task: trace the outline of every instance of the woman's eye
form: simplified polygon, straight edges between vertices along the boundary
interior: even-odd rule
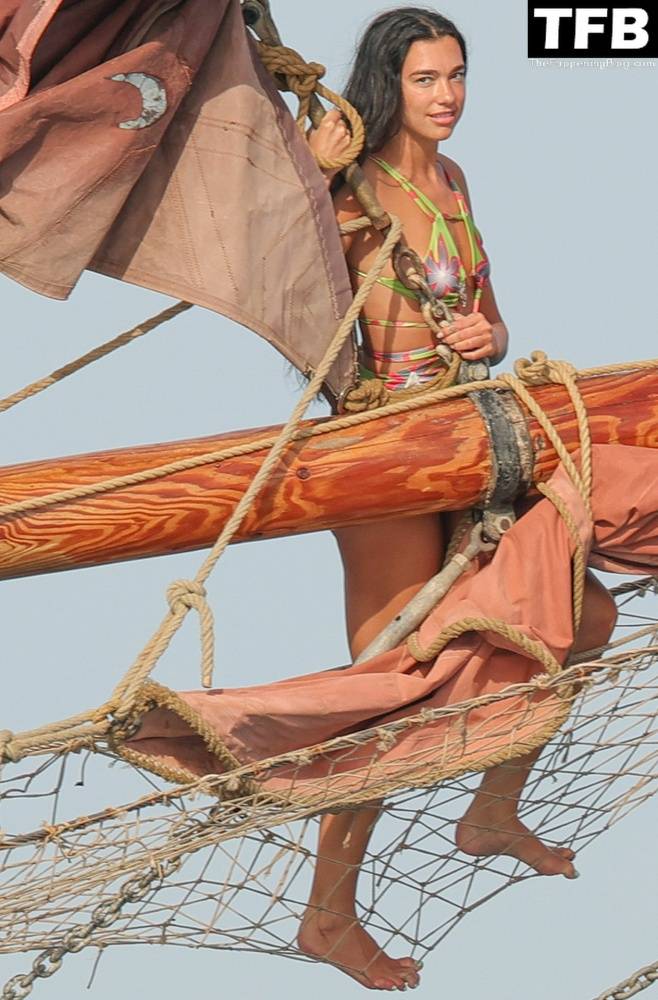
[[[457,71],[453,76],[453,79],[457,79],[461,81],[465,80],[466,74],[464,70],[459,70],[461,71]]]
[[[426,76],[421,78],[417,78],[416,82],[422,84],[429,83],[433,82],[433,78],[429,76]]]

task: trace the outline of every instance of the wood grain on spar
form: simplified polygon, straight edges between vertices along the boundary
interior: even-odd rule
[[[295,442],[288,449],[274,475],[244,521],[236,540],[241,541],[313,531],[389,517],[468,507],[485,497],[491,476],[490,446],[481,418],[468,398],[440,403]],[[211,546],[266,454],[265,449],[252,454],[206,465],[141,484],[0,520],[0,577],[4,578],[191,550]],[[275,434],[279,428],[267,427],[190,440],[48,460],[0,469],[0,505],[123,475]],[[578,383],[589,413],[593,442],[658,447],[658,370],[582,378]],[[565,388],[551,385],[533,389],[532,394],[548,414],[571,451],[578,447],[576,418]],[[528,415],[528,425],[535,452],[535,480],[545,480],[556,466],[556,453],[533,418]],[[304,428],[326,421],[305,421]]]

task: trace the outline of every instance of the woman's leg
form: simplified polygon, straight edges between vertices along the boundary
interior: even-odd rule
[[[388,957],[358,922],[355,905],[358,875],[370,836],[379,814],[379,804],[353,812],[327,815],[321,819],[317,864],[309,903],[299,935],[299,947],[306,952],[335,963],[359,981],[372,988],[393,989],[418,984],[418,969],[412,959],[395,960]],[[336,533],[345,571],[347,629],[352,657],[356,658],[439,568],[443,557],[443,537],[440,518],[434,514],[341,529]]]
[[[551,875],[560,874],[573,879],[577,874],[573,864],[574,852],[567,848],[550,848],[528,830],[518,817],[520,796],[532,768],[542,748],[527,755],[495,767],[486,772],[473,801],[457,827],[456,844],[464,852],[477,856],[506,854],[518,858],[541,874]],[[609,593],[592,574],[588,573],[585,592],[582,621],[573,648],[573,652],[582,652],[605,645],[611,636],[617,617],[616,607]]]

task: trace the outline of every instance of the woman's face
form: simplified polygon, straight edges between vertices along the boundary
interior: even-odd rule
[[[416,137],[437,142],[448,139],[461,115],[465,99],[465,66],[460,46],[456,39],[448,35],[441,38],[415,41],[410,47],[402,68],[401,78],[402,100],[402,127]]]

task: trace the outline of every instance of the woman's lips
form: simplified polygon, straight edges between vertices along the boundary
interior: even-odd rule
[[[432,120],[438,124],[445,125],[449,125],[453,124],[456,119],[456,113],[442,113],[440,114],[435,114],[430,116]]]

